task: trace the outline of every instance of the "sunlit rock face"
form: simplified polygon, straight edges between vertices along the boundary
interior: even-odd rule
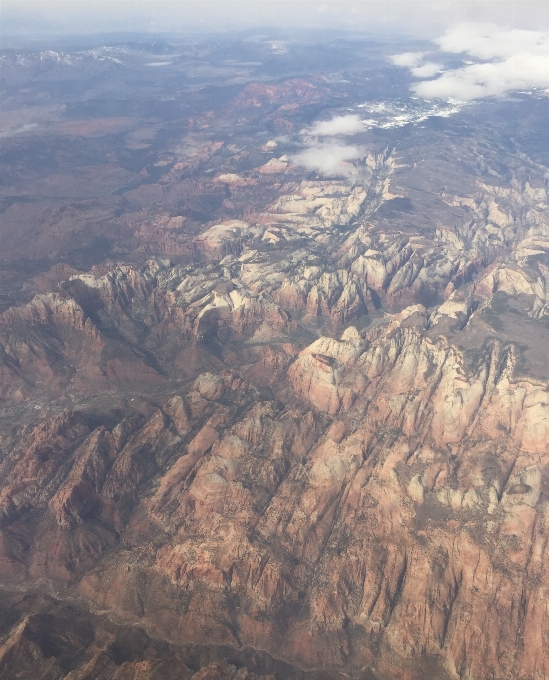
[[[431,103],[409,97],[408,86],[369,43],[357,50],[338,50],[331,69],[304,43],[299,69],[290,43],[257,41],[209,45],[103,47],[101,52],[6,56],[12,85],[3,137],[7,146],[0,237],[0,605],[8,614],[0,620],[0,676],[8,678],[67,680],[392,680],[546,680],[549,676],[549,235],[548,158],[543,149],[547,99],[534,96],[481,104]],[[31,98],[35,76],[56,98],[71,68],[78,68],[86,96],[46,107]],[[353,131],[320,134],[342,118]],[[25,155],[33,144],[50,150],[38,157]],[[106,108],[125,115],[95,115]]]

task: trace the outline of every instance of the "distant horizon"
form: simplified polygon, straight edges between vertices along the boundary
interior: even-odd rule
[[[127,39],[155,40],[202,39],[208,36],[220,39],[267,42],[280,42],[284,49],[275,52],[286,53],[301,42],[318,43],[324,39],[365,40],[385,46],[387,64],[407,70],[415,80],[410,86],[411,93],[425,100],[440,99],[450,102],[465,102],[492,97],[503,98],[514,92],[533,91],[549,97],[549,29],[531,29],[498,22],[462,21],[453,23],[428,39],[417,36],[399,36],[385,24],[386,36],[381,28],[374,34],[372,27],[355,34],[334,23],[331,29],[320,19],[318,27],[308,26],[302,29],[295,26],[242,26],[219,30],[195,13],[191,15],[198,24],[190,22],[185,31],[173,26],[171,30],[135,30],[87,33],[79,36],[69,33],[57,33],[49,36],[29,33],[10,36],[7,41],[13,50],[17,44],[24,49],[38,42],[51,46],[53,42],[76,47],[77,42],[91,46],[101,37],[110,43],[109,36],[122,43]],[[159,0],[146,6],[165,7],[165,3]],[[400,6],[411,6],[414,0],[401,0]],[[185,2],[177,7],[196,7],[194,3]],[[296,7],[312,6],[313,2],[302,2]],[[83,7],[86,3],[78,2],[71,7]],[[241,7],[243,3],[236,0],[231,5]],[[346,3],[346,7],[360,6],[356,3]],[[217,7],[217,3],[212,1],[209,7]],[[126,9],[132,2],[123,4]],[[195,28],[203,22],[202,29]]]
[[[38,37],[116,33],[201,33],[252,30],[327,30],[355,35],[374,33],[381,37],[431,39],[453,25],[463,22],[490,22],[511,28],[538,29],[549,28],[549,4],[543,0],[399,0],[214,0],[94,0],[55,0],[44,2],[33,0],[5,0],[2,4],[0,34],[4,37],[15,36]]]

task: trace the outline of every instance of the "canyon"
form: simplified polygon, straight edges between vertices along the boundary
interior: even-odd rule
[[[482,125],[483,112],[473,108],[435,125],[363,137],[364,158],[330,177],[303,169],[285,135],[296,134],[315,116],[337,115],[342,94],[324,81],[294,77],[243,85],[227,102],[185,118],[186,134],[120,189],[120,171],[109,173],[110,196],[45,208],[49,220],[18,231],[18,215],[30,215],[40,201],[13,203],[3,212],[2,290],[7,290],[0,317],[0,670],[5,678],[57,680],[286,680],[423,680],[547,680],[549,664],[549,169],[525,149],[507,153],[500,133]],[[262,133],[236,140],[228,130],[239,122]]]

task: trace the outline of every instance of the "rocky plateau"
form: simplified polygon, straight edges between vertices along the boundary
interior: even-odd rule
[[[121,180],[104,201],[95,196],[48,207],[26,232],[18,231],[18,215],[29,215],[40,202],[15,202],[3,212],[2,290],[7,291],[0,318],[0,673],[3,678],[58,680],[396,680],[548,680],[549,672],[549,169],[525,151],[504,152],[498,133],[471,125],[459,134],[415,127],[399,139],[368,136],[364,157],[349,171],[321,176],[300,166],[287,141],[323,108],[336,111],[344,95],[325,80],[291,76],[274,82],[235,83],[228,99],[185,116],[185,136],[140,169],[141,179]],[[229,130],[241,124],[259,132],[245,144]],[[146,131],[134,125],[130,143],[147,145]],[[14,198],[24,170],[3,193]],[[93,236],[109,248],[89,251]]]

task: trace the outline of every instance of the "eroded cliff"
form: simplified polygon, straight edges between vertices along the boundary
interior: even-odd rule
[[[327,177],[298,165],[315,114],[348,96],[326,76],[266,83],[237,81],[222,102],[186,119],[170,152],[149,158],[140,172],[119,173],[116,196],[48,209],[48,220],[24,245],[13,221],[2,257],[13,269],[0,272],[13,288],[0,313],[0,595],[0,671],[6,677],[76,680],[333,680],[348,677],[364,680],[547,680],[549,676],[549,173],[525,154],[510,153],[497,132],[456,126],[450,135],[417,125],[396,141],[387,133],[358,137],[361,158]],[[22,280],[15,261],[25,251],[34,263],[47,251],[56,259]],[[107,240],[102,256],[67,257],[94,237]],[[151,130],[135,129],[127,142],[143,152]],[[238,138],[238,127],[259,131]],[[103,126],[130,125],[115,118]]]

